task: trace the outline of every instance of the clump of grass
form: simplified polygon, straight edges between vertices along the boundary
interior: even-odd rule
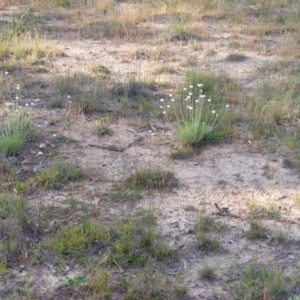
[[[278,219],[280,218],[280,214],[276,207],[273,203],[269,203],[267,207],[259,206],[256,202],[256,201],[252,199],[248,203],[249,211],[249,215],[250,219],[254,220],[255,219],[266,219],[264,218],[271,219]]]
[[[122,266],[126,266],[130,264],[137,266],[144,266],[147,261],[152,257],[154,257],[159,260],[165,259],[172,254],[172,251],[167,247],[159,243],[157,234],[154,229],[152,225],[143,225],[136,222],[129,221],[127,222],[122,222],[118,223],[117,228],[117,240],[112,244],[113,254],[112,259]]]
[[[0,275],[2,275],[6,272],[7,268],[7,263],[5,259],[4,258],[0,258]]]
[[[117,283],[114,277],[113,272],[104,267],[95,270],[88,276],[77,276],[73,278],[69,278],[64,286],[61,286],[56,292],[60,294],[67,295],[71,298],[80,295],[90,296],[94,299],[110,299],[117,293],[118,296],[125,300],[140,300],[163,299],[177,300],[182,299],[186,296],[187,292],[186,288],[179,286],[176,281],[171,279],[154,264],[149,264],[147,267],[136,270],[131,270],[130,274],[133,279],[128,279],[129,275],[124,269],[119,283]]]
[[[10,103],[8,103],[6,115],[3,122],[0,125],[0,150],[5,153],[6,156],[15,155],[24,147],[25,143],[33,139],[34,135],[34,129],[32,120],[30,116],[28,116],[26,112],[22,110],[22,111],[17,110],[14,112],[10,111],[11,107]]]
[[[32,73],[39,74],[48,73],[48,69],[44,67],[38,66],[36,67],[34,67],[32,71],[34,72]]]
[[[256,266],[252,265],[247,267],[243,270],[241,275],[241,279],[234,289],[235,295],[235,300],[250,299],[257,300],[261,299],[265,300],[272,299],[285,299],[292,294],[291,292],[298,283],[299,279],[287,277],[285,275],[282,267],[273,270],[268,267],[262,266]]]
[[[70,8],[71,4],[71,1],[69,0],[57,0],[56,3],[57,6],[65,8]]]
[[[138,270],[136,273],[135,279],[132,283],[128,283],[128,289],[123,299],[126,300],[141,300],[162,299],[177,300],[181,299],[185,299],[187,292],[186,288],[176,285],[175,281],[170,279],[165,273],[159,270],[157,272],[154,267],[150,266],[142,270]]]
[[[120,113],[126,116],[130,116],[140,114],[143,116],[150,116],[155,115],[156,111],[153,103],[152,102],[153,92],[157,91],[157,85],[153,82],[149,82],[132,78],[130,78],[124,82],[119,83],[115,84],[112,88],[112,93],[115,98],[116,107]]]
[[[198,217],[197,222],[195,226],[195,229],[197,233],[202,233],[211,231],[215,230],[219,228],[219,226],[210,216],[206,215],[202,212],[201,211]]]
[[[180,92],[183,96],[185,93],[182,88],[192,85],[195,87],[200,83],[204,85],[200,88],[202,88],[203,92],[207,99],[214,99],[217,106],[221,107],[228,103],[234,103],[237,96],[238,88],[236,83],[226,74],[218,75],[208,72],[201,72],[193,70],[187,72],[185,82],[181,88]]]
[[[101,118],[98,122],[97,129],[96,127],[97,134],[101,136],[107,134],[109,134],[109,129],[107,125],[107,119]]]
[[[68,296],[69,299],[74,299],[74,297],[77,297],[85,294],[89,291],[90,294],[92,294],[93,285],[92,276],[96,274],[92,273],[90,277],[86,276],[76,276],[69,278],[67,278],[66,282],[58,288],[55,292],[65,296]],[[101,293],[100,289],[99,292]],[[101,298],[102,299],[105,297]]]
[[[300,207],[300,196],[298,193],[295,198],[295,203],[298,207],[299,209]]]
[[[120,221],[114,226],[101,226],[98,224],[84,219],[81,225],[73,226],[69,226],[59,231],[53,236],[45,241],[46,248],[57,252],[62,255],[66,255],[80,259],[84,253],[92,250],[93,246],[98,246],[98,252],[101,251],[103,255],[107,255],[107,263],[114,265],[116,264],[122,267],[127,267],[131,265],[140,267],[143,266],[152,259],[162,260],[167,258],[173,253],[169,247],[162,245],[156,232],[155,227],[155,223],[153,219],[152,211],[149,211],[140,218],[132,218]]]
[[[151,100],[152,98],[153,92],[157,91],[157,84],[153,81],[149,81],[149,82],[142,80],[138,78],[132,78],[132,77],[122,83],[118,83],[114,86],[112,90],[113,94],[120,97],[121,96],[126,96],[132,98],[136,100],[140,98],[147,99]]]
[[[175,177],[173,172],[163,170],[158,168],[154,169],[148,168],[136,171],[124,180],[124,185],[128,187],[139,187],[143,189],[162,189],[171,188],[177,186],[178,181]]]
[[[170,66],[162,66],[160,67],[159,67],[154,70],[154,74],[159,75],[165,73],[173,74],[176,73],[176,69],[174,67]]]
[[[241,54],[233,53],[234,54],[229,54],[226,58],[227,61],[232,62],[241,62],[247,60],[247,57],[245,55]]]
[[[171,34],[170,41],[175,42],[179,41],[183,42],[187,42],[191,40],[201,40],[201,36],[195,33],[185,24],[186,22],[178,21],[180,22],[176,22],[173,24],[171,24],[170,31],[170,36]]]
[[[63,56],[63,51],[59,47],[55,46],[48,41],[36,35],[33,39],[23,34],[14,34],[11,36],[0,36],[0,43],[2,46],[0,49],[0,62],[5,60],[15,62],[13,61],[35,64],[42,59],[60,56]]]
[[[59,95],[64,96],[70,95],[72,96],[77,94],[81,92],[81,88],[82,89],[87,85],[94,83],[94,81],[93,77],[82,72],[78,71],[74,72],[65,76],[61,76],[57,78],[55,83],[56,91]]]
[[[16,182],[14,185],[14,189],[16,190],[18,194],[25,195],[30,189],[30,182]]]
[[[287,233],[282,231],[278,231],[277,233],[276,231],[275,238],[278,243],[285,244],[283,243],[287,242],[288,238],[288,234]]]
[[[56,92],[54,99],[50,105],[52,107],[68,107],[74,111],[78,113],[82,113],[89,114],[94,113],[99,110],[101,101],[107,97],[108,93],[108,87],[104,87],[103,80],[97,79],[90,75],[78,71],[64,76],[58,77],[55,84]]]
[[[56,189],[61,188],[61,186],[69,181],[81,180],[84,179],[84,173],[74,165],[64,162],[60,161],[56,161],[53,165],[42,170],[37,174],[36,181],[37,184],[43,186],[47,188]]]
[[[110,193],[110,197],[114,200],[132,200],[130,201],[136,200],[141,198],[142,194],[142,188],[138,187],[134,187],[132,186],[130,187],[124,186],[120,185],[122,186],[115,186]]]
[[[107,67],[101,64],[97,63],[93,63],[90,68],[92,72],[96,73],[97,74],[104,74],[108,75],[112,72]]]
[[[170,157],[174,159],[185,159],[191,157],[193,154],[193,149],[190,147],[183,147],[185,148],[180,148],[176,149],[171,152]]]
[[[286,124],[299,117],[299,109],[296,103],[298,95],[298,90],[296,81],[293,79],[288,80],[284,79],[285,80],[278,80],[275,84],[274,82],[264,81],[259,85],[257,94],[249,99],[248,104],[249,113],[253,134],[255,139],[265,140],[271,137],[278,137],[289,142],[289,146],[293,147],[298,140],[293,137],[295,132],[288,133],[281,125]],[[289,163],[293,166],[293,157]],[[273,143],[274,144],[279,139],[275,139]],[[278,146],[274,145],[277,149]]]
[[[250,227],[248,231],[244,231],[244,236],[251,240],[258,239],[262,239],[267,238],[267,236],[268,230],[260,223],[255,222],[251,222],[250,225]]]
[[[292,157],[286,158],[283,160],[284,166],[288,167],[289,168],[298,168],[296,169],[300,168],[300,157],[298,153],[295,157]]]
[[[199,250],[210,251],[208,252],[213,252],[220,248],[220,244],[219,241],[206,235],[202,234],[200,236],[199,234],[197,238],[198,240],[198,246]]]
[[[271,219],[279,219],[280,217],[280,216],[277,206],[273,203],[269,203],[266,209],[266,213],[268,218]]]
[[[24,197],[20,197],[14,196],[14,197],[6,195],[7,194],[0,194],[0,221],[2,222],[7,219],[16,219],[16,221],[20,223],[21,227],[25,227],[26,228],[28,224],[27,211],[28,207],[26,199]]]
[[[4,271],[13,264],[17,262],[24,263],[26,259],[25,257],[28,245],[26,244],[27,238],[24,233],[29,229],[28,206],[27,200],[23,197],[17,196],[13,196],[5,194],[0,194],[0,234],[1,238],[0,245],[0,270]]]
[[[211,141],[222,140],[230,131],[229,121],[230,117],[227,117],[227,113],[229,105],[224,102],[224,94],[221,99],[213,101],[204,94],[205,90],[207,90],[209,95],[216,95],[221,97],[221,90],[225,90],[225,82],[229,84],[230,80],[225,81],[213,76],[200,76],[198,73],[192,72],[187,74],[192,83],[182,89],[180,96],[178,100],[170,93],[168,101],[161,99],[161,109],[166,120],[170,123],[175,122],[175,132],[178,139],[183,144],[191,146],[198,144],[206,138]],[[203,79],[209,85],[206,88],[204,83],[194,82],[198,79]]]
[[[48,119],[48,123],[51,127],[52,126],[56,125],[59,121],[59,120],[56,116],[52,116]]]
[[[197,222],[195,226],[196,235],[198,242],[198,247],[200,250],[211,251],[216,251],[220,246],[220,244],[218,240],[208,235],[208,233],[212,232],[213,230],[217,230],[220,228],[219,227],[210,216],[205,215],[202,211],[199,215]]]
[[[114,285],[112,281],[112,277],[111,273],[107,270],[103,268],[101,268],[91,275],[89,279],[89,288],[91,289],[92,293],[98,296],[99,297],[106,299],[111,297],[113,293],[114,287]]]
[[[197,84],[199,90],[195,90],[193,85],[190,85],[190,89],[184,88],[185,94],[185,98],[181,99],[177,102],[170,93],[170,101],[165,106],[161,106],[165,117],[170,123],[173,119],[177,121],[176,134],[179,141],[186,145],[197,145],[208,134],[215,130],[220,125],[224,118],[227,110],[225,109],[221,110],[220,116],[212,106],[211,99],[206,100],[206,96],[202,92],[202,84]],[[164,102],[163,98],[160,102]],[[225,107],[229,107],[227,104]]]
[[[60,143],[65,143],[70,142],[70,139],[62,134],[56,134],[53,136],[51,137],[56,141]]]
[[[96,240],[99,241],[105,245],[109,242],[110,237],[107,231],[102,227],[95,223],[90,222],[86,220],[83,220],[82,224],[78,226],[69,226],[57,232],[56,236],[47,240],[46,241],[46,246],[48,249],[57,251],[60,255],[80,256],[83,250],[88,249]]]
[[[94,22],[93,27],[96,29],[91,32],[90,27],[88,32],[89,36],[95,38],[109,38],[124,39],[129,41],[133,41],[140,37],[146,32],[145,28],[140,28],[130,20],[126,20],[122,21],[114,19],[106,19],[108,20]]]
[[[214,276],[216,269],[215,267],[208,266],[204,266],[203,268],[199,270],[199,275],[201,279],[206,279],[210,280],[214,278]]]

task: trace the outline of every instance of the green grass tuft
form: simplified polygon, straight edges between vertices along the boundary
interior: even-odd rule
[[[211,217],[206,215],[205,216],[203,212],[201,212],[198,217],[197,223],[195,225],[195,229],[196,235],[198,242],[198,247],[200,250],[209,251],[216,251],[219,247],[220,249],[220,245],[219,241],[212,236],[212,231],[217,230],[217,232],[220,228],[220,227]]]
[[[260,223],[255,222],[251,222],[250,225],[250,227],[248,231],[244,231],[244,236],[251,240],[258,239],[262,239],[267,238],[267,236],[268,230]]]
[[[141,198],[142,194],[142,188],[140,187],[130,187],[120,185],[120,186],[114,186],[110,193],[110,197],[114,200],[136,200]]]
[[[204,267],[203,268],[199,270],[199,275],[201,279],[205,279],[210,280],[214,278],[214,274],[215,274],[216,269],[217,268],[213,267],[206,266]]]
[[[172,151],[170,155],[171,158],[176,159],[186,159],[192,156],[193,155],[193,151],[192,148],[188,147],[184,147],[186,148],[180,148]]]
[[[145,168],[145,169],[135,171],[135,172],[125,179],[124,185],[130,187],[139,187],[143,189],[162,189],[171,188],[177,186],[178,182],[178,181],[175,177],[173,172],[163,170],[159,169],[158,168],[153,170],[149,168]]]
[[[34,129],[32,119],[27,115],[25,111],[19,112],[8,112],[4,120],[0,124],[0,150],[5,153],[6,156],[16,155],[24,147],[25,143],[33,139],[34,137]]]
[[[234,290],[235,295],[234,299],[239,300],[250,299],[257,300],[264,299],[262,300],[275,299],[287,299],[289,295],[292,295],[291,290],[299,284],[299,279],[286,277],[284,273],[282,267],[277,268],[273,270],[268,267],[262,266],[256,266],[252,265],[246,267],[242,272],[240,282],[236,286]]]
[[[39,185],[43,186],[47,188],[56,189],[61,188],[63,184],[67,183],[69,181],[73,181],[80,180],[84,179],[84,173],[75,166],[61,161],[56,161],[53,165],[40,171],[37,175],[36,180],[37,185]]]
[[[201,234],[197,236],[198,242],[198,249],[201,250],[206,251],[213,252],[219,249],[220,248],[220,244],[219,241],[204,234]]]
[[[101,251],[103,255],[107,255],[107,263],[113,265],[117,264],[122,267],[127,267],[131,265],[139,267],[144,266],[152,259],[163,260],[170,256],[174,253],[169,247],[165,246],[160,242],[154,226],[156,225],[153,218],[153,212],[151,210],[142,214],[142,218],[138,217],[119,221],[116,225],[111,227],[105,226],[101,226],[94,222],[83,220],[82,225],[72,226],[68,226],[62,229],[51,237],[45,240],[45,247],[50,250],[55,251],[61,255],[74,257],[80,260],[87,251],[92,251],[93,247],[98,247],[98,252]]]
[[[241,62],[247,60],[247,57],[245,55],[241,54],[229,54],[226,58],[227,61],[234,62]]]

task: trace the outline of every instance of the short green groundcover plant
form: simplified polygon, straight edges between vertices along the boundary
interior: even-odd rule
[[[183,93],[178,101],[172,94],[169,94],[169,99],[165,101],[165,99],[160,99],[162,112],[167,122],[171,123],[175,122],[176,130],[175,128],[176,135],[179,141],[186,145],[196,145],[208,135],[218,128],[224,119],[230,105],[227,104],[222,107],[215,105],[211,99],[206,99],[206,95],[203,94],[203,84],[200,83],[195,86],[191,85],[188,87],[183,88]]]
[[[25,111],[18,108],[13,111],[11,109],[13,103],[6,103],[7,109],[6,107],[4,120],[0,124],[0,150],[4,152],[6,156],[14,155],[18,153],[23,147],[25,143],[31,139],[33,135],[33,123],[31,118],[27,115]]]

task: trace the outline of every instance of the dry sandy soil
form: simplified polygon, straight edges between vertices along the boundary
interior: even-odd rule
[[[233,51],[228,46],[231,41],[247,42],[252,36],[237,36],[224,22],[208,18],[202,20],[200,26],[206,29],[206,38],[198,44],[199,48],[185,42],[168,42],[163,46],[166,55],[159,54],[162,46],[104,39],[100,40],[76,38],[67,21],[62,19],[51,21],[47,25],[70,29],[64,33],[51,40],[63,48],[65,55],[47,63],[48,73],[35,75],[20,72],[14,80],[25,80],[36,87],[30,96],[24,92],[22,101],[26,103],[35,102],[37,106],[30,108],[36,125],[40,128],[46,143],[45,154],[23,167],[28,170],[45,167],[50,164],[53,154],[59,151],[60,156],[86,170],[90,173],[85,185],[69,184],[59,191],[39,190],[33,191],[28,197],[31,206],[38,206],[40,202],[52,206],[62,206],[68,196],[72,195],[94,208],[103,220],[109,221],[141,208],[154,207],[158,214],[158,228],[164,242],[178,249],[181,263],[165,269],[172,277],[180,275],[191,299],[216,299],[222,296],[228,299],[232,297],[228,282],[235,281],[237,269],[255,259],[257,263],[284,265],[287,275],[293,275],[298,271],[300,258],[299,230],[300,212],[294,201],[298,194],[299,171],[283,166],[284,152],[280,150],[272,153],[254,141],[248,128],[240,124],[236,126],[237,132],[242,126],[242,134],[236,135],[232,141],[221,144],[204,146],[196,150],[192,157],[184,160],[170,159],[170,153],[177,145],[171,126],[160,120],[153,120],[150,127],[142,128],[131,118],[112,119],[109,125],[111,134],[99,137],[95,132],[96,126],[94,118],[70,113],[70,109],[47,109],[47,103],[53,94],[51,89],[41,87],[44,82],[52,83],[57,75],[65,75],[78,70],[88,72],[90,64],[96,61],[110,69],[113,73],[121,77],[133,74],[139,78],[152,78],[158,82],[173,82],[173,87],[182,82],[184,71],[183,63],[190,57],[200,69],[208,69],[219,73],[226,72],[245,90],[250,91],[260,80],[257,72],[266,62],[279,60],[276,50],[283,38],[279,35],[267,36],[265,50],[249,47],[241,52],[248,58],[242,62],[229,62],[224,59]],[[180,184],[170,192],[145,193],[142,199],[130,204],[106,199],[113,184],[123,179],[125,175],[144,166],[158,166],[174,172]],[[30,271],[17,268],[10,271],[10,277],[20,281],[32,277],[34,286],[42,290],[53,290],[66,279],[81,273],[80,266],[70,266],[69,272],[63,274],[51,268],[48,263]],[[194,226],[201,210],[223,226],[219,232],[214,233],[220,241],[221,248],[212,254],[197,250]],[[247,240],[242,233],[249,228],[249,204],[254,202],[260,207],[276,209],[276,218],[262,216],[262,222],[269,230],[268,240]],[[210,280],[199,279],[198,270],[205,266],[216,267],[215,276]],[[177,71],[172,74],[154,75],[153,70],[159,66],[168,64]],[[10,21],[10,13],[18,11],[20,7],[8,7],[0,12],[0,19]],[[140,137],[139,141],[120,152],[94,146],[106,146],[123,147]],[[163,19],[159,21],[138,25],[164,29],[167,22]],[[68,143],[56,143],[53,134],[61,134],[73,141]],[[288,239],[284,244],[278,243],[274,237],[279,232],[287,233]],[[54,116],[58,121],[53,127],[44,122]],[[229,208],[223,214],[215,206]],[[25,159],[34,156],[33,152],[25,154]],[[138,51],[145,53],[142,57],[135,57]],[[10,287],[8,282],[1,290]],[[153,101],[159,96],[153,94]]]

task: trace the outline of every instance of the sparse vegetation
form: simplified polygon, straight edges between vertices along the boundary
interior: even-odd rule
[[[134,173],[126,178],[124,182],[124,186],[131,187],[138,187],[144,189],[169,189],[178,185],[178,181],[172,172],[163,170],[159,168],[149,168],[151,167],[135,171]]]
[[[241,62],[246,60],[248,58],[244,55],[242,54],[232,53],[234,54],[229,54],[226,58],[227,61],[234,62]]]
[[[236,288],[235,294],[236,294],[235,299],[263,299],[265,300],[270,299],[284,299],[291,295],[291,292],[297,284],[298,279],[286,277],[281,266],[278,267],[274,270],[266,266],[250,265],[242,270],[241,281]]]
[[[189,85],[189,88],[185,87],[183,90],[182,98],[178,100],[171,94],[169,95],[170,99],[164,104],[165,100],[161,98],[163,114],[168,122],[172,122],[173,120],[176,122],[176,126],[175,130],[178,140],[185,145],[191,146],[199,144],[208,134],[210,134],[218,128],[224,119],[229,106],[230,105],[226,104],[218,110],[218,105],[216,108],[211,99],[206,99],[206,95],[203,94],[203,83],[197,83],[197,86]]]
[[[282,231],[278,231],[275,235],[275,237],[278,243],[285,243],[288,239],[288,234],[286,232]]]
[[[268,206],[264,207],[257,204],[257,203],[258,202],[253,199],[252,199],[248,201],[249,213],[249,218],[253,220],[256,219],[280,219],[280,214],[277,208],[273,203],[269,203]]]
[[[72,181],[80,180],[84,179],[84,175],[83,171],[82,171],[75,166],[71,164],[57,160],[53,165],[40,171],[37,175],[36,180],[37,185],[44,186],[45,188],[56,189],[54,188],[59,188],[65,183]]]
[[[110,194],[112,200],[136,200],[141,198],[142,194],[142,188],[138,186],[137,187],[131,186],[122,185],[118,186],[114,186]]]
[[[185,147],[183,148],[179,148],[175,150],[172,151],[170,156],[172,157],[170,158],[177,159],[185,159],[191,157],[193,155],[193,151],[191,147]]]
[[[98,123],[96,130],[97,130],[97,134],[101,136],[107,134],[109,134],[109,130],[107,124],[107,120],[102,118],[102,119],[99,120]]]
[[[12,196],[5,194],[0,194],[0,234],[1,238],[0,247],[0,272],[4,274],[8,267],[9,269],[13,266],[15,262],[24,263],[25,259],[25,254],[26,248],[24,248],[28,242],[28,238],[25,233],[27,229],[28,232],[30,228],[30,221],[28,217],[28,211],[29,207],[25,198],[17,196]]]
[[[6,114],[5,118],[0,124],[0,150],[7,156],[15,155],[20,152],[20,150],[24,147],[25,143],[33,139],[34,135],[34,129],[31,117],[29,117],[25,111],[18,111],[20,110],[11,111],[13,103],[7,103]]]
[[[171,299],[169,300],[183,299],[187,296],[187,289],[180,286],[176,286],[176,282],[173,281],[162,271],[155,272],[153,268],[148,268],[142,271],[138,271],[135,278],[136,278],[127,294],[124,299],[128,300],[132,299],[135,300],[142,299],[140,300],[161,299]]]
[[[219,229],[219,225],[215,223],[213,219],[209,216],[205,215],[202,211],[198,217],[197,224],[196,222],[195,229],[196,233],[198,242],[198,247],[200,250],[209,251],[216,251],[219,247],[220,249],[220,244],[218,240],[212,235],[212,232]]]
[[[212,252],[213,252],[220,248],[220,244],[218,240],[210,237],[206,235],[203,234],[198,236],[198,246],[199,250],[207,251]]]
[[[54,236],[46,241],[46,247],[50,250],[56,251],[60,254],[80,258],[84,252],[90,249],[94,246],[98,245],[100,250],[109,255],[108,262],[112,263],[116,263],[122,267],[126,267],[132,264],[136,266],[143,266],[152,257],[159,259],[164,259],[171,255],[172,251],[157,241],[158,237],[155,231],[155,223],[153,224],[152,218],[143,217],[141,221],[137,220],[126,220],[118,222],[115,228],[100,226],[96,223],[85,220],[79,226],[68,226],[60,231]]]
[[[249,239],[251,240],[256,239],[262,239],[267,238],[267,235],[268,231],[261,223],[255,222],[251,222],[250,225],[250,227],[248,231],[244,231],[244,235]]]
[[[295,300],[299,298],[297,222],[300,213],[298,192],[300,159],[299,101],[300,97],[299,63],[300,51],[300,2],[279,0],[252,1],[167,0],[163,1],[145,0],[124,1],[110,0],[34,0],[0,0],[0,299],[111,299],[138,300],[163,299],[178,300],[189,299],[191,295],[220,299]]]
[[[0,50],[0,61],[6,63],[4,64],[16,65],[20,63],[34,65],[37,63],[43,62],[50,58],[58,57],[63,55],[63,51],[60,47],[55,45],[44,37],[40,30],[36,16],[33,14],[32,10],[29,10],[25,13],[21,13],[13,15],[13,22],[7,22],[5,25],[1,24],[0,42],[2,46]]]
[[[199,271],[199,275],[201,279],[207,279],[209,280],[214,278],[215,272],[216,271],[215,267],[206,266],[204,267],[200,270]]]
[[[212,231],[219,228],[219,226],[210,216],[206,215],[202,212],[200,212],[195,228],[197,232],[202,233]]]
[[[97,74],[104,74],[109,75],[111,72],[107,67],[97,63],[93,63],[90,68],[91,68],[91,71]]]

